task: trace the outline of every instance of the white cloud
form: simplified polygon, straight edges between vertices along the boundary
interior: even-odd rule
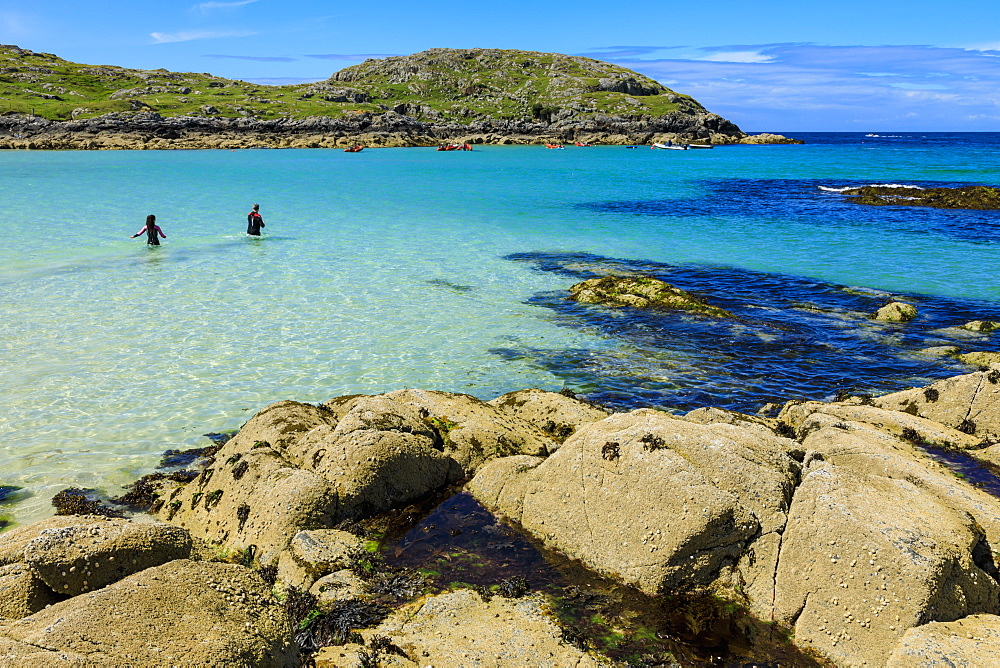
[[[735,51],[731,52],[721,52],[702,57],[696,59],[712,62],[745,63],[766,63],[773,62],[774,58],[754,51]]]
[[[251,31],[181,31],[183,32],[171,33],[154,32],[150,34],[154,41],[153,43],[170,43],[190,41],[204,39],[213,39],[251,36],[258,33]]]

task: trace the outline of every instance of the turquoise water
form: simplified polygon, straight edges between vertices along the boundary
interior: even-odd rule
[[[997,183],[1000,158],[996,137],[988,135],[930,142],[816,136],[805,146],[746,146],[687,152],[603,147],[549,151],[539,147],[483,147],[467,153],[438,153],[434,149],[301,150],[0,153],[0,359],[0,485],[22,485],[32,496],[0,512],[25,522],[50,513],[49,498],[65,486],[97,487],[115,495],[121,484],[153,469],[162,451],[206,445],[203,433],[236,429],[264,404],[283,398],[315,402],[343,394],[413,387],[465,392],[487,399],[523,387],[601,391],[602,371],[583,372],[578,358],[561,364],[565,351],[629,361],[629,343],[603,326],[556,311],[538,295],[560,295],[576,278],[523,261],[516,255],[586,253],[597,258],[730,268],[750,276],[795,275],[831,283],[922,294],[942,313],[996,309],[1000,290],[991,272],[1000,259],[1000,219],[992,212],[870,213],[844,207],[838,194],[818,189],[857,183]],[[129,238],[152,212],[168,237],[159,248]],[[267,226],[261,239],[245,237],[245,213],[258,201]],[[627,372],[615,370],[618,394],[628,394]],[[664,343],[638,365],[673,354]],[[900,383],[922,372],[905,369],[898,373]],[[668,366],[641,374],[672,375]]]

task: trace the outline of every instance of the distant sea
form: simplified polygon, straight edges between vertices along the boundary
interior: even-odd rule
[[[432,149],[178,151],[0,152],[0,485],[24,488],[0,504],[0,515],[25,523],[51,513],[50,497],[69,485],[120,494],[122,484],[154,469],[163,450],[207,446],[204,434],[236,429],[260,408],[282,398],[316,403],[340,395],[415,387],[467,393],[486,399],[524,387],[567,388],[620,410],[651,405],[678,412],[709,404],[752,412],[766,402],[797,398],[829,398],[838,391],[885,392],[971,369],[919,351],[932,345],[957,345],[966,350],[997,350],[998,340],[954,328],[970,319],[1000,318],[1000,212],[852,206],[837,189],[862,184],[1000,185],[1000,134],[874,133],[785,133],[806,140],[806,145],[717,147],[711,150],[655,151],[645,147],[478,147],[472,152],[438,152]],[[733,311],[739,318],[723,322],[673,313],[649,314],[579,305],[565,300],[567,287],[584,278],[622,270],[653,274]],[[894,297],[916,304],[922,315],[906,326],[874,324],[866,316]],[[153,212],[168,237],[159,248],[128,239]],[[245,237],[246,212],[259,201],[266,225],[262,239]]]

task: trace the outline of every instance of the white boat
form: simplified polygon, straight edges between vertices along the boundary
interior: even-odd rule
[[[694,149],[711,149],[715,146],[711,144],[691,144],[690,143],[689,148]]]
[[[681,150],[687,150],[688,146],[686,145],[678,145],[658,143],[651,144],[651,149],[658,149]]]

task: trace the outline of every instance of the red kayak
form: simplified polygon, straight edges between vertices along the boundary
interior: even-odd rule
[[[344,149],[345,152],[360,152],[365,148],[361,145],[355,145]]]

